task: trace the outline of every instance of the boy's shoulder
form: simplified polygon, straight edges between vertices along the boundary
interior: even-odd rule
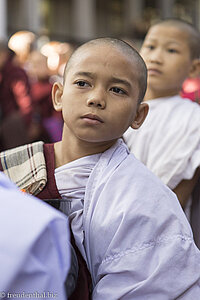
[[[136,158],[134,154],[129,151],[127,146],[124,141],[120,139],[115,146],[111,148],[104,153],[103,154],[95,168],[97,170],[94,173],[98,179],[94,179],[98,186],[100,182],[105,182],[105,187],[112,183],[115,190],[123,190],[126,194],[134,191],[134,195],[138,191],[142,191],[148,187],[152,192],[154,188],[156,191],[162,190],[166,193],[172,195],[172,193],[166,185],[162,183],[160,179],[155,175],[140,161]]]
[[[176,96],[172,96],[154,99],[147,101],[147,102],[150,107],[150,109],[155,110],[160,108],[161,109],[167,108],[168,109],[172,108],[171,109],[175,108],[180,111],[184,111],[190,113],[191,111],[195,111],[198,113],[200,113],[200,105],[195,102],[194,102],[187,98],[183,98],[179,95],[174,95]]]
[[[107,160],[108,164],[103,164],[100,167],[101,161],[96,166],[93,171],[93,174],[88,182],[88,190],[86,194],[86,202],[91,203],[91,208],[98,203],[103,211],[104,205],[107,210],[107,202],[112,203],[111,207],[117,207],[128,213],[132,211],[133,207],[137,207],[140,215],[145,214],[146,209],[152,217],[156,210],[160,207],[160,210],[165,211],[170,214],[170,211],[178,215],[181,220],[183,217],[182,210],[180,209],[180,205],[176,196],[166,185],[129,151],[126,145],[124,143],[118,145],[113,153],[108,153]]]
[[[120,168],[119,167],[119,172],[123,174],[119,177],[123,176],[124,180],[125,181],[126,181],[129,187],[129,191],[134,192],[135,196],[137,194],[144,193],[144,190],[148,191],[149,196],[158,194],[162,195],[163,193],[164,197],[174,198],[174,193],[172,193],[170,189],[149,169],[138,159],[137,159],[133,153],[129,153],[126,160],[123,161]]]
[[[146,119],[144,123],[138,131],[138,134],[146,131],[154,133],[155,129],[156,131],[155,137],[158,132],[163,133],[171,127],[173,127],[173,132],[178,131],[182,132],[186,128],[190,130],[198,130],[200,127],[200,105],[188,99],[183,99],[178,95],[176,96],[156,99],[148,101],[147,102],[149,106],[149,112]]]

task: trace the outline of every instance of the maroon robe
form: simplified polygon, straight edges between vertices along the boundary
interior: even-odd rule
[[[44,144],[44,153],[46,162],[47,174],[47,183],[45,187],[37,196],[39,198],[44,200],[45,199],[60,199],[61,197],[57,189],[54,173],[55,167],[55,165],[54,144]],[[79,266],[79,271],[76,289],[73,293],[69,298],[69,300],[87,300],[91,299],[90,293],[91,287],[91,280],[90,275],[85,262],[76,245],[73,236],[72,237],[71,241],[74,248],[75,249],[78,260]]]
[[[32,101],[30,93],[30,87],[28,77],[24,70],[20,67],[14,64],[11,56],[4,64],[0,74],[0,146],[1,150],[13,148],[23,144],[29,143],[29,134],[28,129],[31,122],[32,116]]]

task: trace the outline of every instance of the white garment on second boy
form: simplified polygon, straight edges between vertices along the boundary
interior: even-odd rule
[[[141,127],[137,131],[130,128],[126,131],[123,137],[131,152],[168,186],[173,189],[184,179],[191,179],[193,176],[196,169],[200,164],[200,106],[188,99],[182,99],[178,94],[177,96],[154,99],[146,102],[149,106],[149,112],[146,119]]]

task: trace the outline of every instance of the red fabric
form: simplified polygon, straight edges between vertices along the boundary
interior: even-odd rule
[[[46,163],[47,177],[47,183],[45,187],[37,196],[38,198],[43,199],[59,199],[61,198],[56,185],[54,173],[55,167],[55,161],[54,148],[54,144],[44,144],[44,154]]]
[[[191,100],[200,104],[200,77],[196,77],[198,78],[187,78],[184,82],[182,86],[182,90],[181,90],[180,94],[182,98],[187,98]]]
[[[47,118],[53,115],[54,110],[52,102],[51,92],[52,88],[52,84],[50,82],[49,84],[48,78],[47,80],[35,82],[31,84],[31,94],[33,101],[33,103],[34,111],[39,114],[41,119]]]
[[[77,257],[79,265],[79,271],[76,289],[73,293],[69,298],[69,300],[87,300],[91,299],[90,296],[91,278],[85,262],[76,245],[74,239],[72,235],[71,242],[76,252]],[[37,195],[38,198],[43,199],[56,199],[61,198],[57,189],[55,179],[54,173],[55,165],[54,144],[44,144],[44,153],[46,161],[47,171],[47,184],[41,193]]]
[[[32,100],[30,94],[30,87],[29,80],[27,75],[23,69],[13,64],[12,60],[8,60],[5,64],[1,72],[0,91],[0,105],[2,113],[2,118],[5,118],[14,112],[19,111],[26,122],[30,122],[31,118],[32,108]]]
[[[52,89],[52,85],[47,78],[42,80],[35,82],[31,84],[31,94],[33,102],[33,113],[34,121],[40,124],[41,128],[41,135],[35,140],[42,140],[47,143],[52,143],[60,140],[62,136],[62,126],[63,122],[62,117],[62,113],[55,111],[53,106],[51,93]]]
[[[190,101],[197,102],[199,105],[200,103],[200,90],[192,92],[185,93],[187,92],[181,91],[181,92],[180,94],[182,98],[186,98],[192,100]]]
[[[29,134],[29,130],[31,122],[32,116],[32,100],[30,94],[30,87],[28,77],[24,70],[20,67],[14,64],[11,56],[4,64],[1,70],[0,83],[0,147],[1,151],[5,150],[25,144],[30,142]]]

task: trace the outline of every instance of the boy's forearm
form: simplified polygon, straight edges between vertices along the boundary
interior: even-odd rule
[[[179,201],[182,207],[185,208],[185,207],[190,196],[200,175],[200,168],[198,168],[195,172],[193,178],[189,180],[182,180],[173,190],[175,194],[176,194]]]

